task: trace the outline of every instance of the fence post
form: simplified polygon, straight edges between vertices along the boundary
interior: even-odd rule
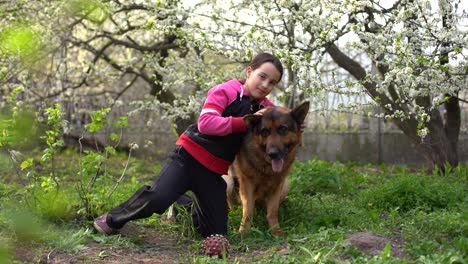
[[[377,161],[379,164],[383,162],[383,145],[382,140],[383,142],[382,134],[383,132],[382,121],[380,117],[377,117],[380,115],[381,111],[380,107],[374,107],[373,112],[375,116],[371,118],[370,117],[369,136],[370,138],[374,138],[376,140],[377,154]]]

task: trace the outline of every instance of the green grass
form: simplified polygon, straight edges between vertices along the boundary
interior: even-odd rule
[[[229,215],[229,239],[235,258],[220,260],[201,257],[199,252],[203,239],[193,230],[188,213],[183,217],[181,222],[168,224],[157,215],[134,222],[139,225],[177,236],[182,248],[189,244],[191,255],[179,256],[180,262],[203,263],[466,263],[468,248],[468,232],[467,165],[451,169],[451,174],[444,176],[430,175],[401,166],[344,163],[334,163],[313,160],[297,164],[290,177],[290,194],[281,207],[279,215],[282,228],[287,233],[284,238],[273,238],[268,231],[264,209],[256,209],[251,232],[241,236],[237,232],[242,216],[241,207],[236,207]],[[102,236],[92,231],[90,219],[83,218],[80,212],[80,198],[75,190],[78,176],[77,155],[73,152],[64,152],[57,159],[57,176],[60,180],[60,188],[58,192],[40,185],[25,187],[18,183],[17,176],[12,170],[2,169],[0,184],[0,263],[7,263],[13,259],[12,248],[21,243],[26,243],[39,254],[54,249],[72,253],[78,252],[92,243],[134,252],[145,248],[145,243],[136,237],[122,236]],[[126,199],[143,184],[150,184],[161,167],[159,162],[132,158],[125,178],[112,197],[108,199],[109,192],[121,174],[126,155],[117,155],[108,161],[105,172],[99,177],[95,187],[95,210],[97,214],[104,212]],[[404,242],[404,258],[390,257],[391,247],[376,256],[368,256],[343,241],[350,235],[361,231],[370,231]]]

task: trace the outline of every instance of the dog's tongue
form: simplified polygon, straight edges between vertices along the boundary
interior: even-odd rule
[[[281,172],[281,171],[283,167],[283,163],[284,163],[282,159],[278,160],[272,160],[272,168],[273,172],[277,172],[275,173]]]

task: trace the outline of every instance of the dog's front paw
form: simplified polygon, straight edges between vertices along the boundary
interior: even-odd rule
[[[243,226],[242,225],[239,229],[239,233],[241,234],[245,234],[248,233],[249,228],[247,228]]]
[[[276,229],[271,230],[271,234],[274,236],[279,237],[283,237],[285,236],[285,232],[279,228],[274,228]]]

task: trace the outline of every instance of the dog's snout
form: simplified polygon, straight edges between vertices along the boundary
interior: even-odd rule
[[[270,149],[267,153],[270,158],[270,159],[275,160],[277,160],[281,158],[280,152],[277,148],[274,148]]]

